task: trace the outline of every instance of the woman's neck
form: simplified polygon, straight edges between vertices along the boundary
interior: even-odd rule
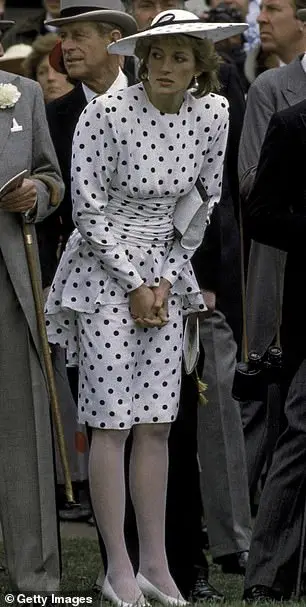
[[[175,114],[179,111],[184,99],[184,93],[180,92],[176,94],[172,95],[168,94],[155,94],[148,82],[143,83],[143,84],[148,97],[150,101],[160,112],[165,113]]]

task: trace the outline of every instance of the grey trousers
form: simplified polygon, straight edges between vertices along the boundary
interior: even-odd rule
[[[236,344],[231,330],[223,314],[216,310],[210,318],[200,321],[200,336],[205,355],[203,379],[208,385],[207,396],[208,404],[198,406],[198,449],[201,468],[201,488],[203,505],[207,523],[211,554],[214,558],[233,553],[249,550],[251,535],[251,518],[249,502],[248,485],[244,443],[239,403],[234,400],[231,395],[236,362]]]
[[[25,592],[47,592],[58,591],[60,578],[59,551],[55,501],[54,473],[49,405],[45,383],[37,354],[32,344],[24,314],[17,299],[0,250],[0,280],[1,288],[0,311],[0,513],[7,564],[13,590]]]

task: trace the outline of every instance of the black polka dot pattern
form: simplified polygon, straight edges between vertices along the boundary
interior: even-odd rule
[[[161,329],[153,329],[149,332],[136,328],[129,314],[127,305],[119,305],[115,317],[109,306],[100,307],[98,313],[93,315],[79,314],[78,327],[80,338],[80,350],[79,355],[80,367],[79,421],[97,427],[116,429],[129,429],[135,423],[164,423],[171,422],[171,416],[177,417],[180,391],[182,322],[180,297],[176,297],[171,300],[171,316],[169,324]],[[122,355],[127,342],[128,363],[122,364]],[[103,332],[96,329],[103,326]],[[156,368],[160,371],[156,377]],[[111,319],[105,326],[106,319]],[[127,323],[121,323],[124,318]],[[101,357],[107,349],[107,354]]]
[[[80,119],[74,136],[72,167],[73,216],[76,227],[68,242],[58,268],[46,306],[49,341],[67,348],[68,362],[79,365],[81,377],[80,420],[101,428],[129,428],[135,423],[159,423],[176,419],[182,350],[182,318],[186,312],[203,310],[204,304],[190,261],[193,251],[182,247],[174,231],[174,216],[178,199],[183,195],[192,196],[194,185],[199,176],[209,198],[209,215],[215,203],[219,202],[222,184],[222,173],[228,125],[228,105],[225,98],[211,94],[197,101],[189,93],[177,114],[163,114],[151,105],[141,84],[114,94],[100,97],[89,104]],[[171,321],[164,329],[140,329],[135,327],[128,310],[129,292],[144,283],[149,286],[158,286],[161,275],[171,282]]]

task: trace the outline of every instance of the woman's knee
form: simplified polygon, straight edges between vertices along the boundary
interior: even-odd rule
[[[130,430],[120,430],[106,429],[92,428],[92,433],[91,448],[102,444],[104,448],[111,445],[114,446],[119,446],[124,445],[128,437]]]
[[[170,423],[154,423],[149,424],[143,424],[135,425],[133,429],[133,442],[149,441],[151,440],[163,442],[167,441],[170,433],[171,425]]]

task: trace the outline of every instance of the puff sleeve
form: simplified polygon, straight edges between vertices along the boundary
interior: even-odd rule
[[[73,209],[73,220],[78,230],[109,275],[117,281],[124,291],[129,292],[139,287],[143,281],[136,268],[128,259],[122,246],[118,244],[112,232],[112,224],[107,218],[105,213],[108,202],[108,191],[112,176],[116,170],[118,157],[117,136],[116,129],[110,118],[110,107],[104,107],[102,99],[94,99],[85,109],[80,118],[75,131],[72,154],[71,186]]]
[[[229,119],[228,118],[228,101],[223,97],[218,97],[215,115],[216,117],[212,125],[205,127],[210,129],[209,144],[203,157],[203,162],[200,170],[199,177],[208,197],[208,204],[206,225],[209,221],[209,218],[215,205],[219,203],[221,197],[223,168],[227,143]],[[165,260],[162,272],[162,277],[166,279],[173,285],[186,264],[190,261],[196,249],[187,249],[182,246],[179,238],[176,238],[173,243]],[[205,225],[199,226],[202,231],[202,238],[204,238],[205,229]],[[188,211],[188,198],[186,197],[187,213]],[[190,192],[190,196],[192,196],[193,188]]]

